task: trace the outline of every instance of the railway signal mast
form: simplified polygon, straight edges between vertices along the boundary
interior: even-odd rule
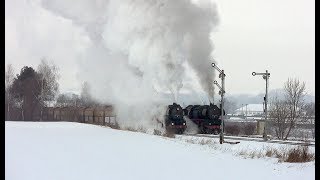
[[[219,89],[219,93],[221,96],[221,121],[220,138],[220,143],[221,145],[224,141],[224,102],[225,86],[225,77],[224,70],[220,70],[216,65],[215,63],[212,63],[212,67],[219,71],[220,75],[219,73],[219,78],[221,78],[221,82],[222,86],[219,85],[217,81],[214,81],[214,84],[217,85],[220,90]]]
[[[268,86],[270,74],[268,71],[267,69],[265,73],[260,73],[252,72],[253,77],[254,76],[257,75],[261,75],[264,77],[262,78],[266,80],[266,93],[264,99],[264,103],[265,109],[264,107],[265,115],[265,123],[263,135],[264,140],[267,141],[267,126],[266,128],[267,124],[267,118],[268,110],[267,112],[268,96]]]

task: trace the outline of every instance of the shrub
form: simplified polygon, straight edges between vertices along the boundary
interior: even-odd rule
[[[174,130],[169,129],[167,130],[166,131],[162,136],[171,138],[175,138],[175,135]]]
[[[236,154],[240,156],[244,156],[248,153],[246,151],[242,150],[236,153]]]
[[[132,131],[133,132],[137,132],[137,129],[136,129],[132,127],[126,127],[122,130]]]
[[[265,156],[270,157],[274,157],[279,159],[279,160],[283,159],[283,158],[287,152],[288,150],[285,148],[283,148],[279,150],[272,148],[268,148],[265,153]]]
[[[153,135],[156,135],[161,136],[162,134],[160,130],[154,129]]]
[[[189,138],[191,139],[186,139],[186,142],[189,143],[196,144],[196,140],[193,138]]]
[[[209,144],[212,143],[212,140],[208,139],[201,139],[200,144],[201,145]]]
[[[139,132],[146,133],[147,131],[143,126],[139,126],[137,130]]]
[[[240,131],[240,127],[236,125],[227,125],[226,124],[225,129],[226,134],[231,135],[239,135]]]
[[[284,157],[284,162],[308,162],[314,160],[315,158],[314,154],[309,152],[309,150],[308,146],[299,146],[295,148],[289,150],[285,158]]]
[[[275,157],[279,159],[279,162],[288,162],[292,163],[299,162],[309,162],[314,160],[315,158],[315,157],[314,153],[309,152],[309,150],[308,146],[299,146],[291,149],[285,148],[283,148],[279,150],[270,148],[266,150],[265,156],[270,157]]]
[[[265,154],[265,156],[270,157],[273,155],[273,150],[272,149],[268,149]]]
[[[120,129],[120,127],[118,123],[116,121],[115,124],[111,124],[108,126],[114,129]]]
[[[255,132],[256,128],[255,124],[251,123],[245,123],[243,129],[243,133],[246,135],[253,135]]]

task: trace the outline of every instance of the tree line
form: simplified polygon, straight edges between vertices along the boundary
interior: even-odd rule
[[[99,106],[99,103],[90,96],[90,85],[85,81],[82,86],[81,95],[74,94],[70,95],[63,94],[59,94],[59,85],[58,81],[60,76],[58,67],[51,61],[50,62],[43,58],[37,68],[35,69],[29,66],[24,66],[20,71],[20,73],[15,75],[13,66],[9,64],[6,69],[5,74],[5,119],[8,121],[12,120],[33,121],[42,121],[44,113],[47,107],[86,107]]]

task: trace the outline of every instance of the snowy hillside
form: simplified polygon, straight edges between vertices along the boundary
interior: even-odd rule
[[[107,179],[114,180],[119,179],[142,180],[163,180],[167,179],[186,180],[218,179],[233,180],[237,179],[254,180],[272,179],[309,180],[315,179],[315,167],[314,162],[304,163],[278,163],[277,158],[245,158],[235,154],[239,151],[249,148],[260,149],[267,143],[251,142],[242,142],[236,145],[224,144],[214,144],[210,146],[205,146],[188,142],[195,139],[191,137],[179,136],[175,139],[133,132],[124,131],[91,125],[66,122],[5,122],[5,180],[94,180]]]

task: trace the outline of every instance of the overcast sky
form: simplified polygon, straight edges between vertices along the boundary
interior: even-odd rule
[[[261,72],[267,70],[271,73],[270,84],[270,89],[282,88],[284,83],[289,77],[296,78],[306,82],[307,91],[311,94],[315,94],[315,11],[314,0],[215,0],[220,20],[218,26],[212,34],[212,40],[215,47],[213,54],[220,68],[224,69],[226,74],[226,91],[231,94],[249,93],[254,94],[264,92],[264,82],[262,77],[252,76],[252,71]],[[24,65],[36,67],[39,63],[42,56],[53,60],[59,67],[61,72],[60,87],[61,91],[78,91],[80,86],[77,74],[77,69],[79,53],[86,47],[88,40],[83,29],[79,28],[69,20],[55,15],[39,6],[38,0],[5,0],[5,64],[13,64],[17,74]]]
[[[263,86],[265,81],[260,77],[250,75],[253,71],[260,72],[267,70],[271,73],[270,82],[270,88],[281,88],[288,77],[298,78],[306,82],[307,91],[314,94],[315,89],[315,11],[314,0],[216,0],[220,17],[220,24],[217,31],[214,35],[215,51],[215,55],[221,67],[225,69],[227,75],[226,80],[226,87],[231,93],[263,92]]]

